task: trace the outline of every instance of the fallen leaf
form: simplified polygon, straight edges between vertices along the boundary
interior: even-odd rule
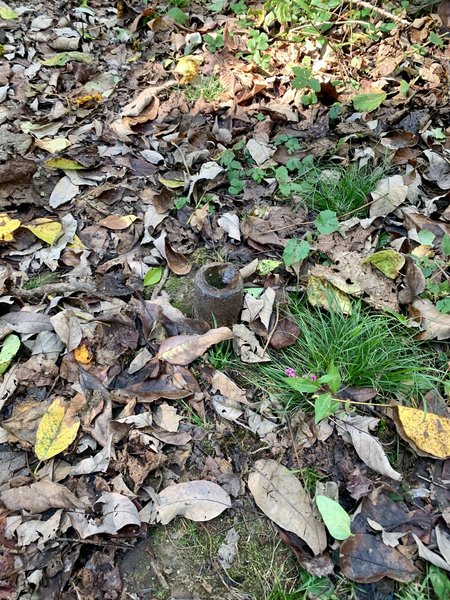
[[[47,66],[63,66],[72,61],[81,62],[81,63],[90,64],[93,62],[93,56],[88,53],[76,51],[70,51],[58,53],[44,60],[40,61],[42,65]]]
[[[0,323],[2,321],[10,326],[16,332],[24,334],[34,334],[46,331],[52,331],[53,327],[49,315],[31,312],[23,310],[21,311],[7,313],[0,318]]]
[[[395,423],[399,434],[420,456],[427,456],[444,460],[450,457],[450,418],[444,417],[418,409],[405,406],[395,406]]]
[[[235,351],[240,357],[243,362],[248,363],[256,363],[267,362],[271,360],[268,354],[264,350],[258,341],[255,334],[242,324],[233,325],[233,347]]]
[[[218,225],[227,233],[229,237],[237,241],[241,241],[241,236],[239,226],[239,218],[237,214],[229,212],[222,215],[217,221]]]
[[[106,473],[109,465],[111,451],[112,435],[111,435],[106,446],[94,456],[90,456],[80,461],[70,469],[69,474],[71,476],[86,474],[90,474],[96,472],[101,472]]]
[[[386,545],[374,535],[361,533],[357,533],[341,543],[340,552],[340,567],[344,576],[353,581],[360,583],[371,583],[379,581],[385,576],[400,582],[407,583],[419,577],[420,571],[414,566],[413,562],[396,549]]]
[[[380,180],[372,194],[373,201],[369,208],[370,217],[386,216],[403,203],[406,199],[408,191],[408,187],[404,183],[403,177],[400,175],[394,175]]]
[[[359,94],[353,97],[353,104],[356,111],[361,112],[371,112],[379,107],[383,103],[387,96],[385,92],[381,92],[377,93],[371,93]]]
[[[415,298],[409,308],[410,315],[415,320],[419,322],[422,330],[416,337],[421,340],[427,340],[431,339],[444,340],[450,338],[450,314],[446,314],[439,312],[432,302],[427,299]]]
[[[0,375],[2,375],[8,368],[18,351],[21,345],[19,337],[13,334],[10,334],[4,339],[0,353]]]
[[[9,242],[14,240],[13,232],[17,230],[21,225],[20,220],[16,219],[12,219],[5,213],[0,213],[0,242]]]
[[[163,341],[156,357],[160,360],[164,360],[172,364],[181,365],[186,365],[202,355],[212,345],[228,339],[232,339],[233,335],[230,329],[226,327],[215,328],[206,333],[201,335],[185,335],[175,336]]]
[[[179,59],[173,71],[176,74],[181,75],[180,83],[184,84],[192,82],[198,75],[200,66],[203,61],[202,57],[198,56],[184,56]]]
[[[344,418],[336,419],[337,429],[338,433],[346,439],[345,433],[350,436],[347,440],[352,443],[358,455],[368,467],[397,481],[401,480],[402,476],[392,468],[381,444],[377,439],[369,433],[369,429],[373,429],[377,425],[379,420],[371,417],[355,416],[351,417],[346,415]]]
[[[84,504],[71,492],[65,486],[46,480],[42,480],[32,484],[7,490],[0,493],[0,501],[10,510],[24,510],[32,514],[41,513],[53,508],[57,509],[61,508],[69,510],[80,509],[84,509]]]
[[[293,345],[297,340],[300,334],[300,330],[294,321],[286,317],[279,319],[277,326],[270,340],[270,346],[277,350]]]
[[[29,230],[38,238],[50,245],[53,245],[63,232],[62,224],[49,218],[38,218],[24,226],[23,227]]]
[[[405,256],[391,249],[377,251],[363,260],[363,264],[367,263],[371,264],[381,271],[385,275],[391,279],[395,279],[398,275],[405,263]]]
[[[71,406],[66,404],[62,397],[57,397],[48,408],[42,417],[37,430],[36,438],[35,453],[39,460],[47,460],[67,449],[76,437],[80,424],[78,417],[76,417],[71,409]]]
[[[319,554],[325,550],[327,542],[324,524],[319,521],[317,512],[313,505],[311,500],[294,474],[274,460],[266,459],[256,461],[254,471],[249,474],[248,486],[259,508],[273,521],[280,527],[297,535],[309,546],[315,555]]]
[[[317,495],[315,498],[316,505],[331,536],[338,540],[345,540],[352,534],[350,527],[351,519],[347,512],[342,508],[338,502],[324,495]]]
[[[420,558],[426,560],[439,568],[450,571],[450,564],[440,556],[425,546],[417,536],[416,534],[412,533],[412,535],[417,545]]]
[[[119,532],[123,527],[133,525],[131,526],[141,527],[141,521],[136,507],[130,499],[118,493],[110,492],[104,492],[95,503],[92,509],[96,514],[91,516],[86,515],[79,512],[73,512],[69,513],[72,525],[82,539],[99,534],[108,534],[113,535]]]
[[[75,160],[59,157],[61,158],[54,158],[44,161],[44,166],[49,169],[54,170],[58,169],[66,171],[77,170],[83,170],[87,168]]]
[[[158,521],[164,525],[170,522],[175,516],[180,515],[194,521],[208,521],[218,516],[226,509],[231,507],[231,500],[228,494],[218,485],[209,481],[198,480],[172,485],[162,490],[158,495],[158,504],[156,508],[158,517]]]
[[[134,215],[110,215],[102,219],[98,223],[98,225],[114,231],[117,231],[127,229],[138,217]]]

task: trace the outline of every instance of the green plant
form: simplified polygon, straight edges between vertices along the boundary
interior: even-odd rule
[[[450,592],[450,582],[448,574],[433,565],[427,565],[427,569],[426,574],[423,580],[419,582],[414,582],[407,584],[399,584],[397,592],[394,597],[399,600],[434,600],[437,598],[440,600],[448,600]]]
[[[365,213],[365,205],[368,194],[374,190],[384,171],[384,167],[372,168],[360,168],[354,164],[349,167],[343,167],[334,165],[323,168],[312,165],[302,177],[298,185],[298,193],[307,207],[314,210],[331,210],[340,215],[351,213],[355,215],[361,215]]]
[[[323,382],[334,366],[342,381],[341,386],[371,387],[382,394],[400,394],[406,399],[410,399],[422,391],[434,387],[437,381],[436,372],[432,366],[432,356],[428,350],[414,342],[412,334],[407,331],[395,316],[387,313],[378,314],[364,308],[359,301],[354,302],[351,315],[343,315],[336,301],[329,298],[331,310],[326,312],[298,300],[291,300],[287,313],[296,323],[301,333],[295,344],[272,355],[272,362],[259,365],[261,376],[259,387],[267,390],[289,404],[302,404],[309,408],[310,402],[305,394],[317,391],[317,385],[311,385],[309,392],[295,391],[292,383],[297,379],[302,382],[302,375],[312,374]],[[287,378],[287,369],[293,370]]]
[[[208,359],[211,365],[216,369],[220,371],[223,371],[229,368],[234,356],[234,354],[231,340],[225,340],[211,347],[208,351]]]
[[[59,275],[54,272],[44,272],[31,278],[23,284],[24,289],[29,290],[35,289],[49,284],[55,283],[59,279]]]
[[[306,67],[299,67],[293,66],[292,70],[294,74],[294,78],[292,82],[292,87],[295,89],[304,89],[308,92],[302,96],[302,104],[309,105],[317,102],[317,97],[316,93],[321,91],[321,85],[319,80],[313,77],[310,69]]]
[[[255,29],[251,29],[249,32],[250,38],[248,42],[249,58],[258,66],[264,69],[269,68],[270,62],[270,56],[261,53],[269,48],[269,39],[267,34]]]
[[[206,102],[212,102],[218,99],[224,91],[224,89],[218,77],[214,75],[207,76],[203,76],[183,87],[183,91],[185,96],[188,101],[196,101],[203,97]]]
[[[194,411],[192,407],[185,400],[181,400],[181,403],[185,409],[188,413],[190,421],[195,425],[202,428],[207,429],[211,429],[211,423],[204,419]]]
[[[301,149],[301,145],[299,139],[293,136],[286,134],[280,134],[275,140],[275,146],[283,145],[285,146],[289,154],[293,154]]]
[[[228,149],[223,153],[219,159],[219,163],[226,168],[228,176],[229,185],[228,192],[233,195],[236,195],[243,191],[245,184],[244,178],[245,174],[241,164],[236,158],[236,153],[232,150]]]
[[[222,32],[218,32],[213,35],[211,34],[205,34],[203,37],[203,41],[207,44],[207,48],[210,52],[214,53],[224,47],[224,40]]]

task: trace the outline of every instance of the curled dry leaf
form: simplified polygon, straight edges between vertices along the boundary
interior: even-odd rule
[[[194,521],[208,521],[218,516],[226,509],[231,507],[231,500],[229,495],[218,485],[212,482],[208,481],[197,480],[178,484],[171,485],[160,492],[158,496],[158,505],[156,509],[159,521],[163,524],[169,523],[175,516],[180,515]]]
[[[317,511],[313,505],[311,500],[299,481],[287,468],[270,459],[266,460],[262,459],[255,463],[255,469],[249,476],[248,485],[257,505],[266,515],[280,527],[297,535],[309,546],[315,555],[319,554],[325,550],[327,542],[324,524],[319,520]]]
[[[411,582],[420,575],[420,571],[416,568],[411,560],[394,548],[387,546],[379,539],[371,534],[357,533],[343,542],[340,549],[340,565],[342,572],[348,579],[361,583],[372,583],[380,580],[384,577],[388,577],[397,581],[405,583]]]
[[[211,346],[227,339],[231,339],[233,335],[231,330],[226,327],[215,328],[206,333],[201,335],[183,335],[171,337],[162,342],[158,354],[156,358],[178,365],[186,365],[202,355]]]
[[[419,455],[432,457],[438,459],[445,459],[450,457],[450,418],[413,408],[404,406],[397,406],[395,409],[394,420],[399,434]]]
[[[240,357],[243,362],[250,363],[254,363],[267,362],[271,360],[258,341],[255,334],[242,324],[233,325],[233,346],[235,351]]]
[[[11,489],[1,492],[0,497],[1,502],[10,510],[25,510],[32,514],[42,513],[52,508],[63,508],[68,510],[79,509],[84,509],[84,504],[77,497],[64,486],[47,480],[42,480],[32,484]]]
[[[154,245],[167,262],[167,264],[171,271],[177,275],[186,275],[191,271],[192,265],[184,255],[174,250],[167,240],[165,232],[162,232],[158,239],[154,240]]]
[[[126,526],[131,526],[141,527],[141,521],[136,507],[130,499],[118,493],[108,492],[104,492],[94,505],[93,509],[95,513],[101,513],[94,518],[78,512],[72,512],[69,514],[73,527],[78,533],[82,539],[98,534],[105,533],[113,535]]]

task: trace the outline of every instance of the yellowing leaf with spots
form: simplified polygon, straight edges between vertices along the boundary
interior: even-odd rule
[[[88,364],[92,361],[93,357],[92,353],[85,343],[81,343],[78,347],[74,349],[74,356],[77,361],[78,362],[82,364]]]
[[[98,226],[99,225],[108,229],[113,230],[123,230],[129,227],[138,217],[134,215],[109,215],[103,219],[98,222]]]
[[[36,237],[52,246],[61,235],[63,230],[61,223],[48,218],[38,218],[22,227],[31,231]]]
[[[397,406],[395,410],[395,423],[399,434],[420,456],[428,456],[439,459],[445,459],[450,457],[450,418],[440,416],[436,414],[409,407],[401,406]]]
[[[398,275],[400,270],[405,264],[405,257],[398,252],[392,249],[377,251],[363,260],[363,264],[367,263],[371,264],[379,270],[385,275],[391,279],[395,279]]]
[[[185,56],[180,58],[173,72],[176,74],[181,76],[180,83],[185,84],[193,81],[197,76],[199,72],[199,67],[203,61],[201,57],[193,56]]]
[[[20,220],[16,219],[12,219],[5,213],[0,213],[0,242],[9,242],[14,240],[13,232],[18,229],[21,225]]]
[[[50,405],[40,420],[36,436],[35,453],[39,460],[47,460],[57,455],[67,449],[70,444],[75,440],[80,424],[79,418],[76,415],[71,405],[67,405],[62,397],[57,397]]]

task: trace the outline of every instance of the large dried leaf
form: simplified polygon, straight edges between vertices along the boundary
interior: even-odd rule
[[[412,303],[409,309],[412,317],[421,324],[422,332],[416,337],[421,340],[427,340],[431,339],[444,340],[450,338],[450,314],[445,314],[438,311],[432,302],[426,299],[416,298]]]
[[[370,217],[386,216],[403,203],[406,199],[408,191],[408,187],[404,183],[402,175],[395,175],[381,180],[378,184],[375,190],[371,193],[373,200],[374,200],[369,209]]]
[[[194,521],[208,521],[218,516],[226,509],[231,507],[231,500],[228,494],[218,485],[209,481],[198,480],[172,485],[166,488],[159,493],[157,510],[158,520],[163,524],[169,523],[175,516],[180,515]]]
[[[49,315],[31,312],[23,310],[18,312],[11,312],[1,317],[0,322],[3,322],[10,326],[15,332],[26,334],[33,334],[45,331],[52,331],[53,327]]]
[[[417,536],[416,534],[412,533],[414,539],[417,545],[420,558],[426,560],[439,568],[450,571],[450,564],[440,556],[425,546]]]
[[[71,405],[67,405],[62,397],[57,397],[51,404],[43,415],[38,427],[36,438],[35,453],[39,460],[46,460],[64,451],[74,440],[77,434],[81,422],[76,415],[74,410],[75,406]]]
[[[0,501],[10,510],[25,510],[32,514],[42,513],[52,508],[63,508],[69,510],[84,508],[84,504],[70,491],[65,486],[45,480],[42,480],[32,484],[4,491],[0,495]]]
[[[377,439],[369,433],[369,429],[373,429],[377,424],[379,420],[375,418],[359,416],[347,416],[337,420],[337,429],[339,434],[352,443],[358,455],[368,467],[397,481],[401,480],[402,476],[392,468],[381,444]]]
[[[186,365],[202,355],[211,346],[227,339],[231,339],[233,335],[231,330],[226,327],[221,327],[216,329],[212,329],[208,332],[202,335],[183,335],[171,337],[162,342],[157,357],[158,359],[166,361],[172,364],[181,365]]]
[[[395,410],[395,423],[399,434],[419,455],[428,456],[439,459],[445,459],[450,457],[450,419],[442,416],[410,407],[402,406],[397,406]]]
[[[108,492],[104,492],[94,505],[93,508],[95,516],[88,516],[79,512],[73,512],[69,515],[74,528],[83,540],[93,535],[106,533],[112,535],[116,534],[122,528],[130,525],[140,527],[141,521],[136,507],[130,499],[118,493]]]
[[[340,549],[340,565],[342,572],[348,579],[361,583],[372,583],[380,580],[384,577],[388,577],[397,581],[405,583],[411,582],[419,576],[420,572],[414,565],[412,561],[397,550],[384,544],[381,540],[371,534],[357,533],[343,542]]]
[[[315,555],[319,554],[325,550],[327,542],[324,524],[319,520],[317,511],[313,505],[311,500],[299,481],[287,468],[270,459],[266,460],[262,459],[255,463],[255,469],[249,476],[248,485],[256,503],[263,512],[280,527],[294,533],[307,543]]]

